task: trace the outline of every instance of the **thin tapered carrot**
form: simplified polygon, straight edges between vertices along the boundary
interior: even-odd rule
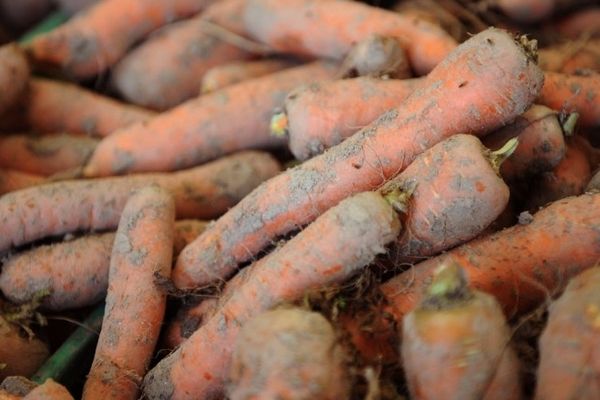
[[[29,302],[40,290],[47,290],[50,294],[41,301],[41,306],[50,310],[59,310],[84,307],[95,304],[105,296],[108,285],[108,275],[111,252],[115,236],[114,232],[82,236],[73,240],[38,247],[12,256],[3,262],[3,266],[0,276],[0,291],[12,302],[18,304]],[[173,255],[177,256],[182,249],[205,229],[206,222],[194,220],[182,220],[175,223]]]
[[[82,399],[96,400],[101,398],[118,399],[138,399],[139,386],[151,360],[163,320],[166,306],[166,292],[155,284],[156,275],[167,279],[170,274],[172,257],[175,210],[174,200],[170,193],[157,186],[149,186],[141,189],[131,196],[123,211],[116,234],[110,261],[109,280],[104,317],[93,362],[84,387]]]
[[[175,20],[191,16],[211,4],[213,0],[153,0],[141,2],[137,0],[103,0],[56,29],[36,37],[24,47],[35,64],[61,69],[66,75],[75,78],[88,78],[106,70],[117,62],[127,51],[130,47],[155,29]]]
[[[587,70],[600,72],[600,39],[594,39],[592,40],[584,40],[569,42],[563,45],[550,47],[540,50],[539,55],[540,66],[543,70],[548,71],[559,72],[567,74],[575,74],[580,71]]]
[[[482,135],[507,123],[525,110],[537,95],[542,84],[543,75],[521,46],[509,35],[503,31],[491,28],[475,36],[461,45],[429,74],[420,90],[416,91],[400,106],[385,113],[377,120],[327,152],[283,173],[259,187],[210,227],[180,254],[173,273],[174,283],[181,288],[200,286],[216,278],[229,275],[239,263],[249,259],[275,238],[310,222],[320,214],[351,194],[375,188],[407,167],[416,156],[435,144],[457,133],[471,133]],[[478,62],[482,56],[490,60],[483,65]],[[512,75],[515,79],[498,79]]]
[[[73,397],[65,387],[60,384],[49,378],[43,383],[35,388],[22,398],[24,400],[73,400]]]
[[[0,195],[27,188],[33,186],[37,186],[45,183],[45,178],[42,176],[9,169],[0,169]]]
[[[277,174],[280,169],[279,164],[267,153],[248,151],[232,155],[193,169],[171,174],[143,174],[123,177],[92,180],[77,180],[52,183],[3,195],[0,199],[0,215],[4,233],[0,238],[0,251],[5,251],[11,248],[45,237],[64,234],[69,232],[110,229],[116,228],[122,210],[127,199],[133,190],[152,184],[157,184],[170,191],[175,198],[177,218],[212,218],[219,215],[235,204],[261,182]]]
[[[8,44],[0,47],[0,89],[2,92],[2,96],[0,96],[0,114],[2,114],[18,101],[25,91],[29,80],[30,70],[28,63],[21,49],[15,44]]]
[[[244,19],[248,34],[282,52],[341,59],[349,52],[353,44],[373,33],[396,37],[404,43],[413,70],[419,75],[424,75],[430,71],[456,47],[457,42],[440,27],[428,21],[396,13],[356,2],[339,0],[330,1],[308,0],[289,0],[284,3],[274,0],[249,0],[244,10]]]
[[[39,137],[28,135],[13,135],[0,137],[0,167],[7,168],[44,176],[48,176],[63,171],[80,167],[87,161],[97,144],[97,140],[91,138],[74,136],[66,134]]]
[[[145,124],[137,124],[119,131],[101,141],[84,169],[84,175],[90,177],[105,176],[135,172],[168,171],[194,166],[229,153],[243,149],[281,146],[284,141],[269,134],[269,124],[272,110],[282,104],[288,91],[301,84],[331,78],[335,72],[334,65],[324,62],[316,62],[259,78],[253,79],[189,101],[167,112],[161,114]]]

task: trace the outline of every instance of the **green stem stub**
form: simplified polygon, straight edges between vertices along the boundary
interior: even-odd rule
[[[498,172],[502,163],[512,155],[518,147],[519,141],[517,137],[509,139],[500,149],[490,152],[489,160],[495,170]]]
[[[460,304],[472,298],[473,295],[469,288],[464,270],[457,263],[450,261],[439,266],[434,273],[432,283],[426,288],[424,301],[421,307],[429,309],[437,309],[446,308],[456,304]]]

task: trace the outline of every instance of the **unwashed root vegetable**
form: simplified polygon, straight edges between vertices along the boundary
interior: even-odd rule
[[[14,104],[18,101],[20,96],[22,96],[26,88],[29,79],[30,71],[28,63],[21,49],[15,44],[8,44],[0,47],[0,90],[2,94],[0,97],[0,114],[2,114]]]
[[[0,365],[4,366],[0,370],[0,380],[13,375],[31,376],[43,363],[49,355],[49,349],[46,343],[35,337],[30,337],[21,330],[19,326],[9,321],[0,313]]]
[[[95,304],[105,296],[108,285],[108,276],[111,252],[115,236],[114,232],[94,235],[87,235],[73,240],[37,247],[27,251],[13,255],[4,261],[0,275],[0,290],[11,301],[18,304],[28,302],[40,291],[47,291],[51,293],[41,301],[41,306],[50,310],[59,310],[83,307]],[[206,222],[194,220],[176,221],[175,227],[173,255],[177,256],[184,246],[198,236],[206,228]]]
[[[212,225],[180,254],[173,272],[173,280],[180,289],[200,286],[230,274],[239,263],[249,259],[277,237],[312,221],[321,213],[352,194],[377,187],[406,168],[417,155],[446,138],[458,133],[472,133],[482,135],[507,123],[523,112],[537,96],[542,85],[543,76],[524,48],[504,31],[490,28],[463,43],[428,75],[421,89],[415,92],[400,106],[385,113],[374,122],[323,154],[284,172],[259,187]]]
[[[332,326],[321,314],[297,309],[277,309],[262,314],[246,323],[241,330],[233,351],[228,397],[232,400],[248,400],[260,398],[277,398],[291,400],[336,400],[348,398],[350,389],[349,379],[345,364],[345,353]]]
[[[281,106],[289,90],[301,84],[332,78],[336,70],[332,64],[319,61],[244,82],[189,101],[167,112],[161,114],[145,124],[137,124],[119,131],[101,141],[84,169],[84,175],[90,177],[105,176],[135,172],[170,171],[197,165],[235,151],[251,148],[260,148],[281,146],[284,141],[269,134],[270,117],[273,108]]]
[[[600,384],[597,378],[600,371],[600,359],[597,354],[600,343],[600,278],[600,267],[596,266],[583,272],[571,280],[561,297],[550,305],[548,321],[539,341],[540,354],[535,399],[540,400],[578,399],[589,400],[600,398]]]
[[[284,3],[276,0],[249,0],[245,8],[244,17],[247,33],[281,52],[341,59],[348,53],[353,45],[371,34],[378,34],[397,37],[405,46],[411,66],[418,75],[427,74],[457,46],[456,41],[440,27],[428,21],[396,13],[356,2],[341,0],[328,1],[312,0],[289,0]]]
[[[175,211],[175,206],[172,196],[161,187],[151,186],[139,190],[128,200],[119,222],[111,257],[109,275],[109,286],[107,294],[105,312],[93,362],[84,387],[82,399],[94,400],[104,398],[137,399],[141,382],[154,352],[164,315],[166,304],[166,292],[155,284],[157,275],[168,280],[171,268]]]
[[[47,379],[44,383],[38,386],[32,390],[26,395],[21,399],[26,400],[73,400],[73,397],[65,387],[51,379]]]
[[[431,283],[425,290],[425,295],[419,306],[404,317],[402,322],[401,347],[402,363],[412,400],[440,399],[473,400],[511,399],[516,400],[521,398],[519,362],[510,344],[511,333],[501,308],[493,296],[469,288],[462,270],[457,264],[442,264],[435,272]]]
[[[236,203],[261,182],[280,172],[280,166],[271,155],[261,152],[248,151],[228,156],[196,168],[175,173],[155,174],[146,174],[94,180],[77,180],[52,183],[7,194],[0,198],[0,211],[3,233],[0,237],[0,252],[45,237],[80,231],[90,231],[116,228],[122,210],[132,191],[151,184],[157,184],[171,192],[175,199],[177,218],[194,218],[209,219],[221,214]]]
[[[591,71],[600,72],[600,39],[594,39],[592,40],[583,40],[568,42],[559,46],[555,46],[540,50],[539,55],[540,66],[543,70],[548,71],[559,72],[567,74],[576,74],[581,71]]]
[[[45,178],[41,176],[8,169],[0,169],[0,195],[1,195],[33,186],[40,185],[45,182]]]
[[[447,32],[456,40],[460,41],[464,40],[466,32],[465,28],[457,16],[445,8],[437,0],[400,0],[393,6],[393,10],[399,12],[405,16],[413,16],[421,20],[427,20],[442,27]]]

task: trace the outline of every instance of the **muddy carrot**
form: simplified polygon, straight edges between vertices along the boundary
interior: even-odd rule
[[[198,329],[202,326],[217,309],[219,301],[215,298],[206,298],[204,299],[198,299],[196,304],[189,305],[185,305],[179,308],[173,320],[167,325],[163,340],[165,348],[174,349],[181,345],[186,340]],[[235,279],[239,274],[232,278]],[[227,284],[228,288],[229,285],[230,280]]]
[[[585,40],[569,42],[563,45],[550,47],[540,50],[539,55],[539,60],[540,66],[543,70],[548,71],[559,72],[567,74],[575,74],[581,71],[589,70],[590,71],[600,72],[600,38],[593,40]]]
[[[95,180],[77,180],[52,183],[3,195],[0,199],[0,215],[2,216],[3,234],[0,238],[0,251],[5,251],[14,246],[18,246],[45,237],[64,234],[69,232],[111,229],[116,228],[120,214],[127,199],[133,190],[152,184],[157,184],[171,192],[175,199],[177,218],[192,218],[209,219],[219,215],[235,204],[261,182],[277,174],[280,168],[279,164],[267,153],[248,151],[229,156],[196,168],[171,174],[145,174]]]
[[[38,386],[31,391],[23,397],[23,400],[73,400],[73,397],[65,387],[51,379],[47,379],[44,383]]]
[[[173,274],[174,283],[181,288],[198,286],[218,277],[229,275],[239,263],[250,258],[277,237],[312,221],[321,213],[351,194],[377,187],[406,168],[416,156],[437,143],[457,133],[471,133],[482,135],[507,123],[523,112],[537,95],[542,84],[542,73],[513,38],[505,32],[493,28],[476,35],[462,44],[427,77],[421,89],[415,92],[400,106],[385,113],[374,122],[323,154],[283,173],[258,188],[211,226],[179,255]],[[491,60],[483,65],[476,62],[483,54]],[[521,79],[499,79],[499,77],[513,76]]]
[[[23,332],[19,326],[9,321],[0,313],[0,363],[4,365],[0,370],[0,382],[8,376],[15,375],[30,376],[42,365],[49,355],[49,349],[47,344],[35,336],[30,338]]]
[[[413,70],[419,75],[425,75],[456,47],[456,41],[440,27],[428,21],[355,2],[339,0],[331,1],[307,0],[291,0],[284,3],[274,0],[252,0],[247,2],[244,15],[247,32],[255,38],[282,52],[339,59],[343,58],[350,50],[353,44],[373,33],[396,37],[404,43]]]
[[[24,93],[28,83],[30,71],[29,66],[24,54],[16,44],[8,44],[0,47],[0,86],[2,93],[0,97],[0,114],[4,113],[14,104],[15,104]]]
[[[421,20],[427,20],[442,27],[447,32],[456,40],[460,42],[465,38],[466,29],[458,18],[453,13],[448,10],[437,1],[433,0],[406,0],[397,3],[393,6],[393,10],[401,13],[406,16],[413,16]],[[444,2],[444,5],[449,4]]]
[[[3,262],[3,267],[0,276],[0,289],[7,299],[17,304],[28,302],[41,290],[47,290],[50,294],[43,299],[41,304],[45,309],[58,310],[77,308],[93,305],[105,297],[108,284],[108,275],[111,252],[115,236],[114,232],[84,236],[68,241],[40,246],[24,252],[13,255]],[[182,220],[175,223],[173,255],[177,256],[184,246],[200,234],[206,226],[206,222],[194,220]]]
[[[331,78],[335,72],[333,65],[323,62],[316,62],[259,78],[253,79],[189,101],[167,112],[163,113],[145,124],[137,124],[119,131],[103,140],[98,146],[84,169],[84,175],[90,177],[105,176],[135,172],[168,171],[194,166],[229,153],[243,149],[281,146],[284,141],[269,134],[269,126],[272,110],[282,104],[288,91],[301,84]]]
[[[7,169],[0,169],[0,195],[34,186],[40,185],[45,182],[45,178],[42,176],[26,173],[19,171]]]

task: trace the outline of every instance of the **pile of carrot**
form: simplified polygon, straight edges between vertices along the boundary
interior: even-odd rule
[[[600,335],[600,8],[589,0],[394,1],[340,0],[33,0],[0,2],[0,399],[282,399],[286,400],[399,399],[598,399],[600,367],[594,350]],[[57,374],[52,354],[94,306],[104,309],[101,328],[84,364]]]

